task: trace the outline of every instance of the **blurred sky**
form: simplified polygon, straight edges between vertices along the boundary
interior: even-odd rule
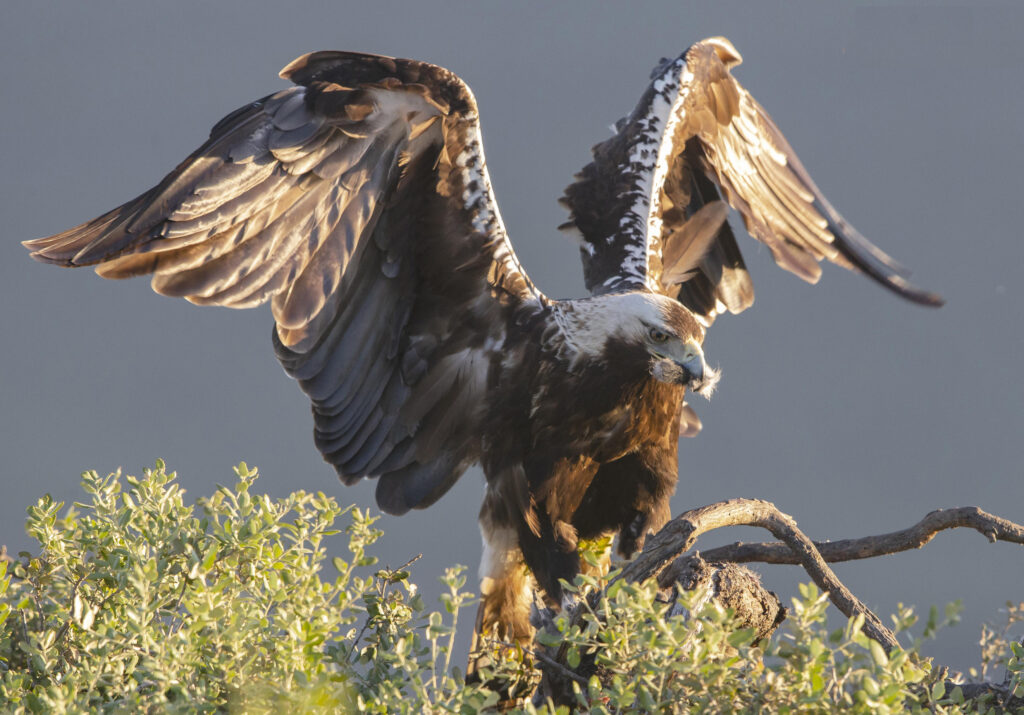
[[[920,285],[943,293],[949,305],[935,312],[902,302],[862,277],[828,266],[819,286],[809,286],[774,266],[766,249],[744,235],[741,242],[756,288],[757,304],[742,315],[719,318],[704,347],[725,375],[713,402],[698,402],[704,433],[683,443],[675,512],[732,497],[764,497],[795,517],[812,539],[843,538],[904,529],[935,508],[970,504],[1024,522],[1022,359],[1024,355],[1023,245],[1019,238],[1024,132],[1020,79],[1024,10],[1007,6],[925,7],[903,3],[733,2],[558,3],[128,2],[0,4],[0,216],[4,217],[0,250],[0,452],[4,486],[0,538],[14,551],[30,546],[22,527],[25,507],[46,491],[68,501],[79,498],[78,475],[83,469],[140,471],[161,456],[195,498],[232,479],[231,466],[241,460],[260,466],[261,488],[277,496],[300,487],[372,507],[372,483],[344,489],[313,447],[308,401],[274,361],[269,310],[205,309],[155,295],[143,279],[120,283],[34,263],[18,241],[53,233],[92,218],[147,189],[204,140],[209,129],[224,113],[286,85],[275,73],[295,56],[317,49],[349,49],[411,57],[443,64],[467,80],[479,100],[489,167],[507,226],[526,269],[545,292],[558,298],[583,295],[578,251],[554,229],[566,216],[555,200],[614,120],[631,110],[657,61],[708,35],[727,35],[746,59],[735,74],[772,114],[825,194],[862,232],[912,269]],[[976,662],[980,622],[998,620],[1003,601],[1020,598],[1024,551],[965,531],[942,534],[922,551],[838,567],[839,576],[884,618],[900,602],[926,607],[962,598],[965,622],[924,649],[959,669]],[[474,469],[437,506],[400,518],[385,517],[382,559],[395,567],[422,550],[413,575],[428,591],[445,564],[470,564],[473,584],[480,548],[476,519],[483,477]],[[787,601],[804,575],[794,567],[760,568]],[[702,547],[765,536],[745,528],[714,535]]]

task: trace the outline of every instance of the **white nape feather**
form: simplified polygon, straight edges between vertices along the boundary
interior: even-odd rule
[[[583,357],[600,356],[609,337],[614,337],[643,341],[649,327],[658,327],[673,332],[666,322],[668,307],[674,300],[659,294],[643,292],[605,294],[568,302],[564,311],[564,330]]]

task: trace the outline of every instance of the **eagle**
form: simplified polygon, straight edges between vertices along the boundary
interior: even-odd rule
[[[376,478],[376,503],[391,515],[431,506],[475,463],[482,465],[487,484],[479,518],[483,547],[478,633],[520,642],[532,636],[529,613],[534,583],[557,606],[580,567],[579,541],[614,534],[618,553],[627,558],[670,518],[669,501],[678,480],[678,437],[699,431],[700,421],[685,400],[688,391],[709,397],[720,376],[703,354],[704,333],[721,312],[739,313],[753,303],[753,287],[727,216],[729,206],[739,213],[749,234],[769,247],[776,264],[813,284],[820,278],[822,259],[863,274],[901,297],[926,306],[941,306],[942,299],[909,283],[907,271],[854,229],[826,200],[768,114],[730,74],[742,57],[727,39],[714,36],[657,65],[635,109],[617,124],[561,198],[579,245],[588,297],[555,300],[537,289],[517,259],[496,204],[484,157],[477,105],[469,87],[445,68],[423,62],[347,51],[319,51],[299,57],[279,73],[293,85],[242,107],[215,123],[208,140],[149,191],[95,219],[53,236],[24,242],[36,260],[63,266],[92,266],[105,279],[150,275],[154,291],[204,305],[248,308],[271,302],[275,356],[312,401],[315,445],[345,484]]]

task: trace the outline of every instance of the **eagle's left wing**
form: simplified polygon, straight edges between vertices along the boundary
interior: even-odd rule
[[[770,248],[777,264],[809,282],[816,282],[822,273],[818,261],[823,259],[864,273],[906,299],[926,305],[941,305],[941,298],[908,283],[905,270],[856,231],[826,200],[768,114],[728,72],[741,58],[725,38],[714,38],[695,44],[675,60],[665,60],[652,72],[652,81],[631,115],[618,123],[616,135],[593,148],[594,159],[568,188],[563,201],[572,212],[567,226],[581,231],[585,283],[592,293],[645,288],[677,297],[708,325],[721,310],[740,312],[753,302],[753,289],[726,218],[722,195],[741,214],[748,231]]]
[[[116,279],[151,273],[154,290],[202,304],[246,308],[269,302],[276,324],[274,343],[276,356],[313,402],[316,446],[345,482],[376,476],[378,504],[392,514],[429,505],[443,494],[480,454],[479,415],[491,354],[502,345],[509,318],[542,310],[545,299],[520,269],[498,212],[485,165],[476,103],[468,87],[453,73],[428,63],[349,52],[318,52],[297,59],[281,73],[296,84],[231,113],[214,127],[208,140],[150,191],[96,219],[57,235],[25,242],[37,260],[68,266],[95,265],[99,275]]]

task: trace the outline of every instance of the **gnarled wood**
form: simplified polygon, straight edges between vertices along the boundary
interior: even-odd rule
[[[812,542],[824,560],[831,563],[875,557],[923,547],[941,531],[956,528],[970,528],[982,534],[991,542],[1002,541],[1024,545],[1024,527],[973,506],[932,511],[910,528],[884,534],[836,541]],[[760,562],[778,564],[799,564],[799,559],[786,543],[737,543],[703,552],[703,557],[711,561],[725,561],[737,563]]]
[[[811,541],[801,532],[792,518],[778,510],[772,503],[760,500],[732,499],[685,512],[672,520],[657,534],[649,539],[642,553],[623,569],[617,578],[640,582],[656,575],[678,556],[692,548],[700,535],[717,528],[742,525],[765,528],[788,546],[819,588],[827,592],[834,605],[848,617],[863,613],[865,634],[877,641],[888,651],[898,646],[894,635],[835,575]]]

